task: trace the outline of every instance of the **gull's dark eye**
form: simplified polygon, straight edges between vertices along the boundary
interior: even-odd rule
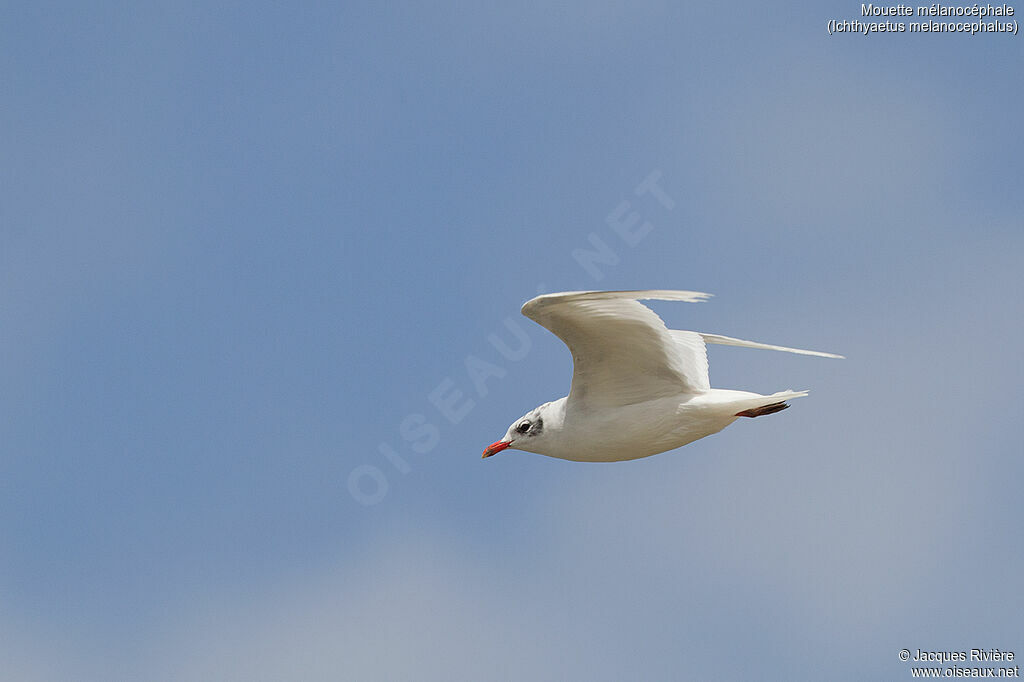
[[[530,429],[531,425],[529,421],[525,420],[516,427],[516,431],[519,433],[524,434]]]

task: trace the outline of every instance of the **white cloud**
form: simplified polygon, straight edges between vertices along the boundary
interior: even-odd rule
[[[171,679],[270,680],[293,679],[440,680],[465,679],[543,679],[546,673],[564,664],[544,642],[535,641],[537,626],[523,617],[523,605],[504,600],[500,588],[510,577],[495,559],[430,533],[411,537],[393,537],[354,560],[342,559],[312,575],[300,576],[270,592],[239,601],[220,601],[182,619]]]

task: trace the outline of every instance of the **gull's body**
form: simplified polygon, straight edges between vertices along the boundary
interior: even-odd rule
[[[503,439],[486,448],[484,458],[508,447],[568,460],[605,462],[635,459],[671,450],[722,430],[741,416],[755,417],[786,409],[786,400],[807,395],[807,391],[784,391],[768,395],[709,387],[706,342],[829,357],[841,356],[740,340],[711,334],[667,329],[662,320],[639,300],[652,299],[698,302],[710,296],[697,292],[656,290],[615,292],[571,292],[538,296],[524,304],[522,313],[550,330],[566,343],[573,355],[574,371],[570,395],[534,409],[511,425]]]

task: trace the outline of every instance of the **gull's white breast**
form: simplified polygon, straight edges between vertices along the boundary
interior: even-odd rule
[[[543,454],[567,460],[604,462],[638,459],[679,447],[722,430],[736,419],[736,404],[750,398],[758,398],[758,394],[741,391],[713,389],[702,394],[685,394],[611,408],[581,411],[568,408],[557,434],[551,434]]]

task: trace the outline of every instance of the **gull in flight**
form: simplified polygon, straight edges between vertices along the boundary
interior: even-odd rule
[[[740,417],[759,417],[787,409],[789,399],[806,396],[809,392],[788,390],[768,395],[709,387],[707,343],[773,350],[831,358],[843,358],[839,355],[752,342],[713,334],[668,329],[660,317],[640,300],[701,302],[711,295],[692,291],[644,290],[638,291],[570,292],[541,295],[523,304],[522,313],[555,334],[568,346],[573,358],[573,375],[569,395],[531,410],[509,427],[504,437],[483,450],[484,459],[509,448],[575,461],[618,461],[636,459],[670,450],[720,431]]]

